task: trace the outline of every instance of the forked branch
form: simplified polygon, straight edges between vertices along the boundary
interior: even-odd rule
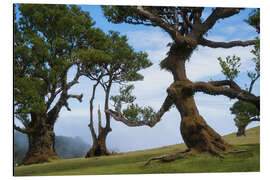
[[[156,24],[158,26],[162,28],[167,32],[173,37],[177,33],[177,29],[172,28],[169,24],[164,21],[159,17],[149,11],[145,10],[142,6],[135,6],[137,7],[132,7],[133,10],[137,13],[149,19],[152,23],[152,24]]]

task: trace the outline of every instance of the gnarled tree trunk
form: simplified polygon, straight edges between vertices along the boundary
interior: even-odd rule
[[[109,132],[105,129],[103,129],[98,136],[97,139],[94,139],[93,144],[91,148],[87,153],[85,157],[88,158],[88,157],[99,156],[108,155],[110,154],[108,150],[107,151],[106,142],[106,138]]]
[[[55,143],[55,134],[53,130],[53,125],[44,125],[34,129],[31,132],[27,133],[28,137],[29,148],[27,153],[25,157],[21,163],[25,165],[37,163],[49,162],[49,160],[57,157],[57,156],[54,145]]]
[[[225,151],[229,145],[229,144],[224,141],[219,134],[210,127],[199,113],[193,97],[193,92],[191,91],[183,90],[186,84],[192,82],[186,77],[185,62],[186,59],[181,59],[181,56],[178,55],[171,52],[167,58],[165,59],[167,66],[172,73],[174,77],[174,83],[169,87],[167,91],[169,96],[173,99],[174,103],[181,115],[181,120],[180,131],[184,141],[188,148],[197,152],[208,152],[215,155],[219,156],[219,152]]]

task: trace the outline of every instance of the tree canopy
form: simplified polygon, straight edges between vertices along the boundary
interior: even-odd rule
[[[20,132],[28,134],[29,146],[28,151],[23,161],[23,164],[30,164],[44,162],[48,162],[50,158],[58,156],[55,150],[55,140],[54,125],[63,106],[69,111],[71,110],[68,103],[69,98],[75,98],[81,102],[83,95],[73,94],[68,92],[71,87],[79,83],[79,79],[83,71],[81,64],[86,62],[89,66],[93,66],[109,59],[102,49],[104,40],[107,38],[101,30],[93,27],[94,23],[88,12],[84,12],[78,6],[70,5],[32,4],[20,4],[14,8],[14,14],[19,18],[14,20],[14,114],[16,119],[20,120],[24,127],[19,126],[14,123],[14,128]],[[74,74],[68,75],[68,73],[71,69],[76,70]]]
[[[65,106],[69,111],[67,100],[70,98],[76,98],[81,101],[83,95],[75,95],[66,93],[71,86],[78,83],[81,71],[80,67],[78,66],[82,59],[84,53],[88,52],[88,64],[96,64],[96,57],[105,56],[102,52],[96,49],[102,41],[102,33],[97,29],[91,28],[94,24],[88,12],[82,12],[79,7],[75,6],[57,5],[38,5],[20,4],[15,9],[16,18],[14,24],[14,95],[15,117],[19,119],[27,129],[33,120],[33,116],[39,116],[51,117],[52,122],[45,123],[54,123],[62,106]],[[72,68],[77,68],[77,72],[69,83],[67,77],[67,72]],[[21,128],[17,127],[17,130],[23,131]]]
[[[92,89],[92,94],[90,100],[90,121],[89,126],[91,133],[93,141],[93,145],[85,157],[97,156],[95,155],[105,155],[109,154],[106,147],[106,138],[107,134],[111,131],[110,122],[110,114],[105,112],[106,122],[105,127],[102,127],[101,123],[101,119],[102,119],[100,110],[98,110],[98,135],[96,131],[95,133],[93,122],[94,124],[93,115],[94,100],[97,86],[100,85],[103,89],[105,93],[104,100],[104,111],[108,110],[109,106],[109,99],[112,85],[117,84],[122,85],[128,82],[142,80],[143,78],[139,71],[148,67],[153,64],[147,59],[147,54],[142,52],[135,52],[133,48],[127,43],[127,36],[122,36],[117,32],[113,31],[109,31],[103,44],[103,50],[108,58],[107,60],[101,62],[94,66],[93,67],[90,63],[90,67],[88,63],[82,63],[83,75],[87,77],[91,80],[95,82]],[[86,58],[89,56],[85,56]]]

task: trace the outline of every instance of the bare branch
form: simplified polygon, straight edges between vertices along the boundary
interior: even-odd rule
[[[208,40],[204,38],[201,38],[198,42],[199,45],[205,46],[213,48],[230,48],[239,46],[244,47],[248,46],[253,45],[255,44],[257,40],[240,41],[221,42],[217,42]]]
[[[72,111],[71,110],[69,106],[67,100],[66,103],[64,105],[68,111]]]
[[[80,102],[82,102],[83,94],[77,95],[70,94],[67,96],[67,100],[69,98],[74,98],[78,100]]]
[[[254,84],[260,76],[260,74],[256,74],[258,75],[251,81],[249,89],[249,93],[251,93],[253,88]]]
[[[64,83],[64,85],[56,91],[52,91],[51,96],[46,103],[47,108],[47,112],[48,111],[52,103],[57,95],[63,91],[67,91],[69,89],[75,84],[79,83],[78,80],[79,78],[82,74],[78,66],[77,68],[77,72],[75,76],[72,81],[71,81],[68,83]],[[68,70],[68,69],[75,64],[77,63],[73,63],[66,68],[66,74]]]
[[[187,13],[186,13],[182,11],[180,11],[181,16],[187,26],[187,27],[182,27],[184,28],[188,28],[188,25],[191,29],[193,29],[193,25],[189,20],[187,16]],[[187,32],[187,29],[186,30]]]
[[[138,13],[147,18],[152,22],[156,24],[162,28],[167,32],[173,37],[178,33],[177,29],[175,29],[171,28],[171,26],[165,22],[160,18],[157,16],[146,10],[141,6],[136,6],[131,8],[133,9],[133,10]]]
[[[97,141],[97,136],[94,129],[93,116],[93,108],[94,108],[93,104],[95,96],[96,88],[100,82],[100,78],[102,77],[99,77],[99,79],[96,83],[96,84],[93,85],[92,91],[92,95],[89,102],[90,106],[90,121],[88,126],[90,129],[93,141]]]
[[[260,118],[258,117],[254,117],[249,120],[251,121],[260,121]]]
[[[211,14],[203,23],[201,27],[201,34],[204,34],[215,25],[218,20],[226,18],[234,15],[239,13],[243,8],[215,8]]]
[[[187,85],[183,89],[184,92],[194,92],[192,93],[199,92],[203,92],[207,94],[214,95],[224,95],[230,98],[237,98],[237,99],[252,103],[253,104],[259,109],[260,109],[260,97],[252,94],[247,91],[236,88],[228,88],[217,86],[212,85],[211,83],[203,82],[198,82],[194,83],[191,83]]]
[[[31,130],[27,129],[23,129],[19,127],[14,124],[13,126],[15,130],[16,130],[22,133],[27,134],[31,132]]]
[[[196,7],[198,8],[194,8],[191,13],[189,21],[190,20],[191,22],[193,18],[193,24],[200,24],[201,22],[202,11],[205,9],[202,7]]]
[[[128,126],[132,127],[143,126],[145,125],[146,126],[152,127],[160,121],[162,117],[170,108],[173,104],[173,103],[172,99],[168,96],[167,96],[159,111],[155,114],[155,116],[150,119],[146,119],[141,121],[133,121],[128,119],[120,112],[120,108],[117,109],[117,112],[109,109],[110,110],[105,110],[105,112],[110,114],[116,121],[118,121],[122,122]]]
[[[207,82],[213,85],[214,86],[226,86],[226,85],[233,89],[240,90],[241,90],[240,86],[238,84],[231,80],[224,80],[220,81],[213,81]]]

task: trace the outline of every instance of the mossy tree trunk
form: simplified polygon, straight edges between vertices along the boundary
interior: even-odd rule
[[[29,146],[28,151],[25,157],[21,163],[25,165],[38,163],[49,162],[49,160],[57,157],[57,156],[54,145],[55,143],[55,134],[53,128],[55,126],[46,124],[47,125],[40,125],[39,127],[33,128],[33,130],[28,133],[27,132]]]
[[[225,151],[229,145],[229,144],[224,141],[221,136],[208,125],[204,119],[199,113],[193,95],[193,91],[184,89],[185,86],[192,82],[186,77],[185,61],[186,63],[185,55],[184,57],[178,54],[180,52],[192,52],[189,48],[185,51],[181,51],[176,49],[176,51],[171,51],[168,57],[164,60],[166,64],[168,69],[172,72],[174,78],[174,82],[167,90],[168,94],[172,99],[181,116],[181,120],[180,131],[183,139],[188,148],[197,152],[208,152],[215,155],[219,155],[218,151],[219,152]]]

